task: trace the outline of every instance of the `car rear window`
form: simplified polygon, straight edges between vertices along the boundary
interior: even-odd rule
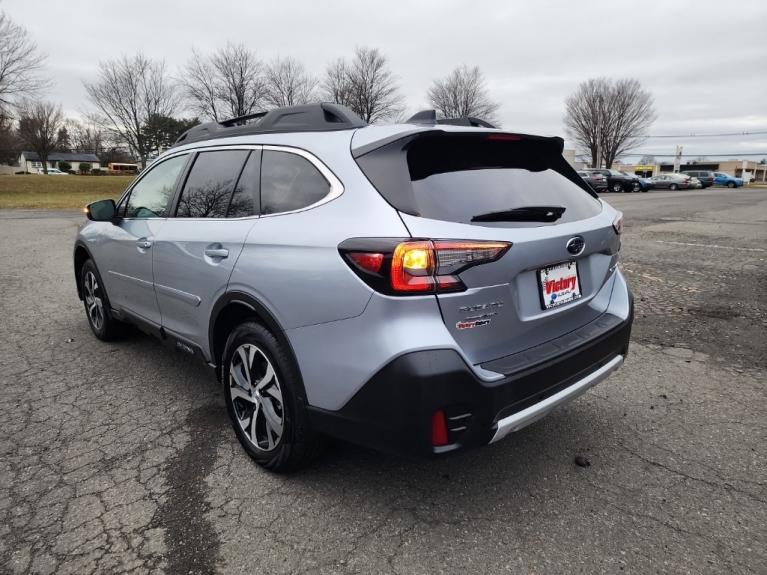
[[[601,205],[590,188],[561,155],[561,140],[551,138],[521,137],[504,134],[482,132],[478,134],[429,132],[399,140],[359,157],[358,164],[385,199],[397,209],[408,214],[446,221],[471,223],[474,216],[532,206],[562,206],[566,210],[556,224],[593,217],[601,211]],[[501,225],[521,227],[547,225],[542,222],[505,222]]]

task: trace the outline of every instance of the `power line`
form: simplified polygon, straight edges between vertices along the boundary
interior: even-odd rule
[[[687,157],[694,156],[728,156],[732,157],[743,156],[758,156],[767,157],[767,150],[760,152],[749,152],[745,153],[743,152],[721,153],[705,153],[693,152],[682,154]],[[675,157],[676,154],[657,153],[651,152],[639,152],[635,153],[624,153],[619,155],[624,156],[646,156],[671,157]]]
[[[767,131],[744,131],[742,132],[719,133],[703,134],[696,134],[692,133],[688,134],[664,135],[649,135],[648,138],[689,138],[712,137],[733,137],[749,135],[767,135]]]

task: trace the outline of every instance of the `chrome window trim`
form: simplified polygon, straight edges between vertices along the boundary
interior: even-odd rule
[[[261,214],[236,218],[178,218],[174,215],[161,218],[122,218],[126,220],[142,219],[182,219],[186,221],[216,221],[220,220],[231,221],[254,219],[279,216],[301,212],[318,207],[336,199],[344,193],[344,186],[334,173],[320,160],[313,154],[304,149],[291,146],[279,145],[244,144],[231,144],[229,145],[221,145],[201,146],[178,151],[159,158],[150,164],[142,173],[146,173],[157,164],[160,160],[165,161],[180,155],[216,151],[245,150],[276,151],[294,154],[302,157],[311,163],[326,180],[330,187],[329,193],[319,201],[299,209],[269,214]],[[120,199],[118,206],[125,196],[130,193],[143,177],[143,175],[137,181],[133,182]]]

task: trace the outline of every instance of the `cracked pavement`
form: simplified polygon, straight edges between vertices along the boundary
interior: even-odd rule
[[[308,470],[289,476],[272,475],[253,465],[235,439],[214,377],[202,366],[139,333],[112,345],[99,342],[90,333],[72,278],[71,247],[80,213],[0,211],[0,287],[0,572],[5,573],[399,573],[619,573],[767,573],[767,399],[765,389],[767,362],[767,190],[714,190],[605,196],[627,216],[622,264],[636,297],[636,317],[631,354],[621,370],[578,400],[497,444],[433,461],[402,459],[336,443]],[[576,454],[588,458],[590,467],[575,466]]]

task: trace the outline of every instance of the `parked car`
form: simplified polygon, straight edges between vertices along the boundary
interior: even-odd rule
[[[653,185],[656,189],[667,189],[671,190],[686,189],[690,189],[692,186],[689,176],[673,173],[667,173],[655,176],[651,178]]]
[[[634,192],[638,191],[642,192],[646,192],[653,187],[650,182],[646,179],[639,176],[635,174],[631,174],[624,171],[620,171],[620,173],[627,177],[631,179],[632,183],[631,187]]]
[[[619,171],[611,169],[588,169],[585,171],[601,173],[607,179],[607,191],[616,192],[625,192],[640,191],[641,187],[636,177],[627,176],[627,175]]]
[[[713,185],[714,183],[714,176],[713,172],[704,170],[695,170],[691,171],[685,171],[681,173],[698,179],[704,189]]]
[[[642,187],[642,191],[645,192],[650,191],[648,190],[654,189],[654,185],[651,179],[652,178],[648,178],[640,176],[639,179]]]
[[[720,186],[725,186],[729,188],[735,188],[743,186],[744,183],[742,178],[735,177],[723,172],[713,172],[714,178],[714,184]]]
[[[598,172],[582,170],[579,170],[577,173],[596,191],[598,192],[607,190],[607,181],[606,177],[602,174]]]
[[[47,175],[56,175],[54,176],[63,175],[69,175],[69,174],[60,170],[56,168],[48,168],[47,173]],[[39,175],[45,175],[45,171],[41,168],[38,168],[36,172]]]
[[[435,112],[420,113],[402,125],[369,126],[347,108],[333,104],[313,104],[272,110],[248,125],[243,118],[193,127],[134,180],[116,204],[111,198],[90,204],[74,245],[74,273],[90,329],[104,342],[117,338],[125,322],[136,324],[182,353],[199,357],[217,373],[234,432],[248,454],[266,468],[282,472],[308,462],[324,434],[383,450],[437,456],[456,449],[492,443],[527,425],[601,381],[621,365],[628,350],[633,314],[632,295],[618,266],[623,216],[597,196],[562,156],[562,139],[506,133],[474,120],[437,120]],[[153,366],[145,364],[135,377],[144,377]]]

